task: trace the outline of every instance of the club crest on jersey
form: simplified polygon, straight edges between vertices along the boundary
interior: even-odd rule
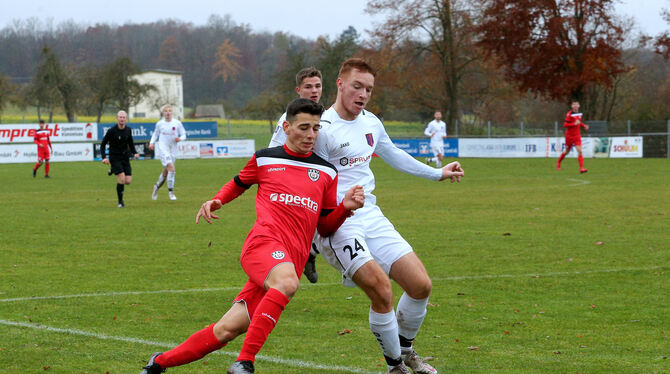
[[[374,144],[374,139],[372,133],[369,133],[365,134],[365,135],[367,142],[367,144],[372,147]]]
[[[348,163],[348,158],[344,157],[342,157],[339,162],[340,162],[341,167],[342,166],[346,166]]]
[[[274,259],[279,260],[283,259],[285,257],[285,253],[282,251],[273,251],[271,255]]]
[[[309,169],[308,171],[308,175],[311,181],[312,180],[314,182],[318,181],[320,177],[320,171],[316,169]]]

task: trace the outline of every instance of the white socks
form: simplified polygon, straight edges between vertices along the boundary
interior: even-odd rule
[[[387,313],[377,313],[370,308],[369,315],[369,320],[370,328],[382,349],[384,355],[387,359],[397,359],[401,357],[400,345],[398,335],[398,324],[393,310]]]
[[[434,162],[436,162],[436,166],[437,168],[441,168],[442,166],[442,161],[440,161],[439,159]]]
[[[405,293],[403,293],[397,305],[397,316],[396,314],[399,335],[409,340],[414,340],[419,330],[426,315],[427,310],[428,298],[419,300],[411,298]]]
[[[175,181],[175,173],[177,172],[169,172],[168,170],[167,177],[168,190],[171,191],[173,190]]]
[[[158,189],[162,186],[165,181],[165,178],[162,172],[159,175],[159,176],[158,180],[156,184],[156,188]]]

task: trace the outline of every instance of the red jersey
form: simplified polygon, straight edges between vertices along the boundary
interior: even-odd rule
[[[34,143],[41,145],[45,147],[51,147],[50,136],[50,130],[46,129],[40,129],[36,130],[34,138]]]
[[[284,146],[258,150],[247,164],[234,179],[221,189],[215,198],[225,204],[253,185],[258,184],[256,203],[257,218],[245,241],[245,249],[253,239],[261,237],[271,238],[283,244],[287,250],[306,258],[320,216],[325,216],[337,208],[337,173],[334,166],[311,152],[306,155],[294,153]]]
[[[571,109],[566,115],[564,123],[564,127],[566,128],[565,137],[581,137],[580,131],[580,127],[584,127],[582,120],[582,113],[573,113]],[[579,120],[579,123],[576,121]]]

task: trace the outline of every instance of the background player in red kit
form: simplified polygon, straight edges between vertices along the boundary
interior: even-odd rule
[[[285,145],[259,150],[234,179],[224,185],[216,196],[202,205],[196,217],[197,224],[202,216],[208,223],[219,218],[211,212],[237,197],[254,184],[258,184],[256,201],[257,219],[246,239],[241,254],[241,264],[249,278],[227,313],[216,323],[194,334],[179,346],[167,352],[154,354],[141,373],[161,373],[166,368],[185,364],[197,360],[222,347],[242,333],[247,332],[238,359],[227,369],[230,374],[253,373],[255,357],[279,319],[281,313],[297,290],[304,265],[310,252],[310,245],[316,228],[322,236],[334,232],[354,210],[364,206],[364,189],[357,185],[348,190],[341,204],[337,206],[337,173],[335,167],[311,152],[319,129],[323,106],[309,99],[298,98],[287,106],[287,119],[284,124],[287,140]]]
[[[580,129],[583,127],[586,131],[590,127],[582,122],[582,114],[580,111],[579,113],[580,103],[574,99],[571,104],[571,110],[566,115],[564,126],[566,128],[565,135],[565,148],[558,160],[556,169],[561,170],[561,162],[570,151],[573,146],[575,147],[578,153],[578,160],[580,169],[580,173],[584,173],[588,171],[583,165],[584,162],[582,152],[582,146]]]
[[[50,130],[46,129],[45,120],[39,120],[39,128],[36,132],[34,137],[34,141],[37,145],[38,160],[33,169],[33,177],[36,177],[36,173],[39,167],[45,162],[45,178],[50,178],[49,176],[50,166],[49,162],[50,158],[50,154],[52,151],[52,145],[50,141]]]

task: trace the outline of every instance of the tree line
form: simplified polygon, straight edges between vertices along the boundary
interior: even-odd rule
[[[538,2],[531,0],[368,0],[366,12],[387,17],[364,37],[352,26],[344,26],[339,37],[312,40],[285,33],[254,32],[249,25],[236,23],[228,16],[212,15],[204,26],[173,20],[137,24],[84,26],[71,21],[55,25],[32,19],[17,21],[0,31],[0,112],[9,102],[23,108],[36,108],[39,115],[50,114],[58,107],[71,119],[77,114],[98,115],[111,109],[126,109],[155,87],[139,85],[128,77],[149,68],[182,71],[186,107],[220,102],[233,117],[275,119],[295,94],[294,74],[304,66],[317,66],[324,75],[323,104],[333,103],[336,92],[335,81],[340,63],[350,56],[366,57],[378,70],[375,90],[369,109],[389,120],[426,120],[436,108],[444,111],[450,130],[459,123],[476,125],[488,122],[552,122],[563,117],[569,99],[580,99],[586,118],[605,120],[627,119],[638,120],[670,118],[669,33],[653,36],[635,34],[632,21],[615,16],[612,0],[554,0]],[[664,10],[664,18],[670,23],[670,15]]]

